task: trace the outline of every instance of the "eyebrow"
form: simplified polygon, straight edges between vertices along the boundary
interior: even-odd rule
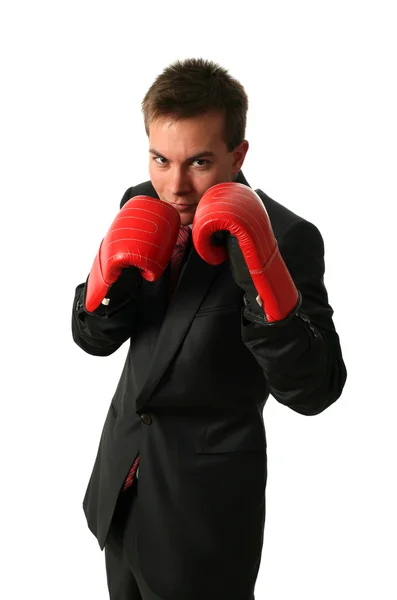
[[[215,157],[216,155],[214,152],[210,151],[204,151],[195,155],[188,158],[187,158],[185,162],[191,162],[199,159],[203,157]],[[152,148],[148,151],[151,153],[166,160],[168,160],[168,158],[167,158],[153,148]]]

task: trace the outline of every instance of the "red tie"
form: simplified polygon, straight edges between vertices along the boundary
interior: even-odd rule
[[[191,234],[191,228],[187,225],[185,226],[181,226],[179,232],[177,240],[173,252],[170,263],[169,286],[169,297],[171,297],[175,289],[178,279],[186,247],[190,238]]]
[[[176,286],[178,279],[183,258],[185,250],[191,235],[191,228],[188,226],[181,226],[176,244],[174,248],[170,263],[169,286],[169,296],[170,298]],[[133,464],[124,483],[123,492],[133,484],[139,464],[139,454]]]
[[[131,468],[128,474],[123,487],[123,492],[132,485],[133,482],[135,477],[136,472],[138,468],[139,462],[139,455],[138,455]]]

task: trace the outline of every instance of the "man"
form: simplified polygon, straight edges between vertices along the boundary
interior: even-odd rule
[[[149,181],[128,189],[121,200],[121,209],[101,244],[86,283],[77,286],[73,309],[72,329],[75,342],[89,354],[108,356],[130,339],[125,366],[107,414],[96,459],[83,504],[89,527],[105,554],[110,600],[252,600],[261,557],[265,516],[266,442],[262,411],[270,392],[278,402],[304,415],[319,414],[339,398],[347,376],[324,282],[324,246],[319,229],[259,191],[252,191],[241,170],[248,148],[245,131],[248,102],[243,86],[218,65],[198,58],[172,64],[151,85],[142,104],[149,145]],[[180,238],[186,243],[182,264],[175,264]]]

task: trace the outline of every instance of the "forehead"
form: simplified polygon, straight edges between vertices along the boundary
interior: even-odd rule
[[[159,152],[163,154],[169,159],[171,153],[177,157],[189,156],[206,150],[210,150],[214,152],[221,152],[226,150],[226,145],[224,141],[224,116],[220,113],[209,113],[176,121],[168,117],[161,117],[153,121],[149,128],[149,136],[150,146],[155,148]]]

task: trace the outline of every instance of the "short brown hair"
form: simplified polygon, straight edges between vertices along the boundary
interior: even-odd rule
[[[199,58],[192,58],[172,63],[157,77],[147,92],[142,102],[142,108],[146,133],[149,136],[149,127],[152,121],[160,117],[169,117],[175,121],[213,111],[223,112],[225,116],[225,123],[224,140],[230,153],[245,138],[246,121],[248,106],[248,97],[241,83],[229,75],[228,71],[213,62]]]

